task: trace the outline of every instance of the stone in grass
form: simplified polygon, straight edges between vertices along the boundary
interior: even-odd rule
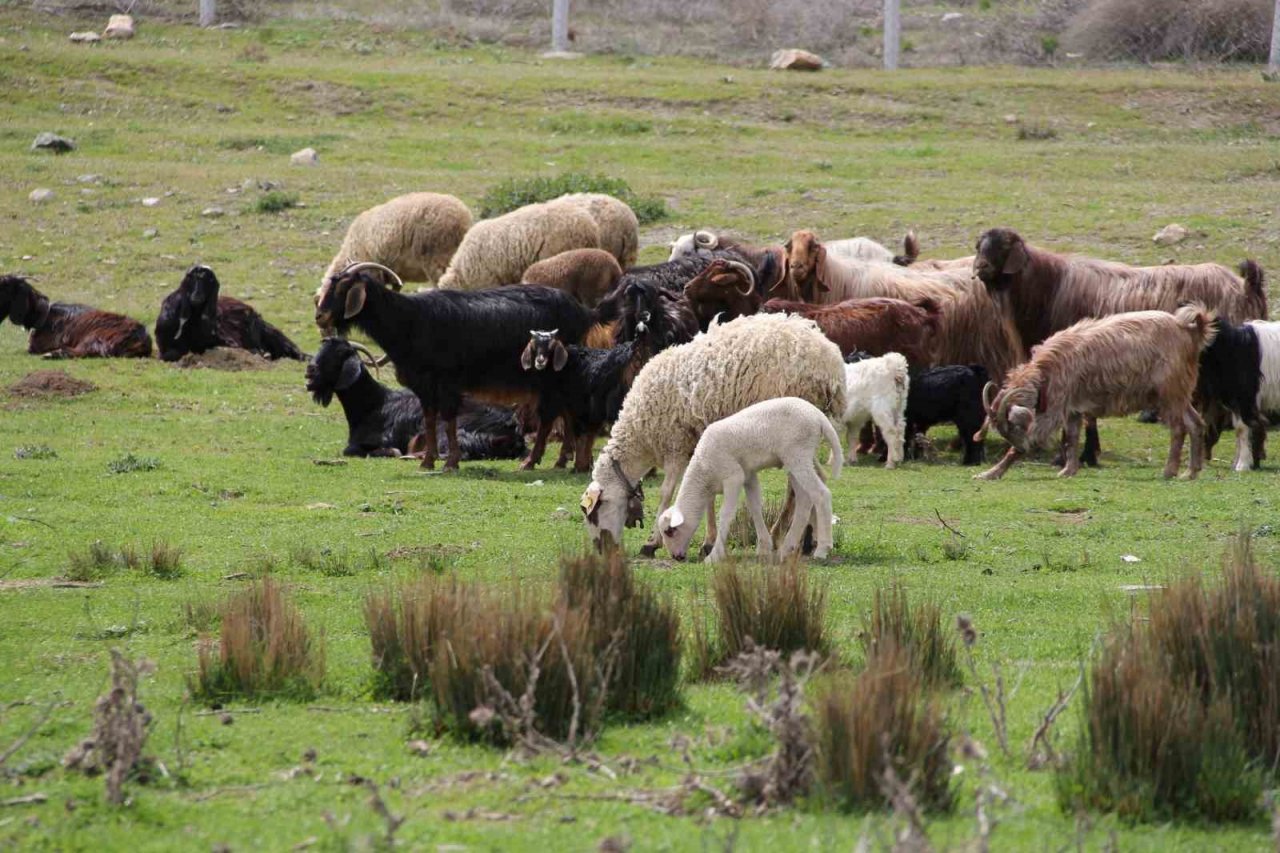
[[[823,59],[815,54],[801,49],[781,49],[773,53],[771,59],[769,67],[772,70],[818,71],[825,67],[825,63]]]
[[[76,148],[74,141],[51,132],[40,132],[31,145],[31,151],[46,150],[59,154],[70,152]]]
[[[313,166],[318,164],[318,155],[314,148],[308,147],[293,153],[290,158],[291,165]]]
[[[146,197],[141,200],[141,204],[145,207],[156,207],[160,202],[160,198],[156,197]]]
[[[131,15],[124,14],[110,15],[107,27],[102,34],[105,39],[121,39],[126,40],[134,37],[134,21]]]
[[[74,32],[69,35],[69,40],[74,43],[83,43],[92,44],[101,41],[101,37],[96,32],[88,31]]]
[[[218,218],[224,216],[226,212],[222,207],[213,206],[203,210],[200,216],[207,218]]]
[[[158,235],[158,229],[154,228],[148,228],[143,231],[142,236],[145,239],[155,239]]]
[[[50,202],[55,198],[55,194],[51,189],[45,188],[37,188],[30,193],[28,197],[32,203],[41,204]]]
[[[1158,231],[1153,237],[1153,242],[1159,245],[1173,245],[1185,240],[1189,233],[1188,229],[1181,225],[1176,223],[1171,223]]]

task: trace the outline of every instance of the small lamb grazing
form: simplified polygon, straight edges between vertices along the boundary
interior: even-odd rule
[[[905,411],[907,406],[909,382],[907,359],[899,353],[890,353],[877,358],[866,358],[845,364],[846,387],[845,394],[846,405],[841,420],[846,429],[847,463],[854,464],[857,460],[857,444],[856,435],[869,420],[880,429],[887,445],[887,459],[885,467],[892,470],[902,460],[905,434]]]
[[[814,511],[817,546],[813,556],[824,559],[832,547],[832,496],[819,471],[814,454],[824,440],[832,447],[831,478],[839,477],[842,454],[838,434],[827,416],[810,402],[792,396],[761,401],[706,427],[685,470],[675,502],[660,514],[657,524],[664,544],[674,559],[684,560],[691,539],[716,494],[723,493],[714,546],[707,557],[707,562],[716,562],[726,558],[726,539],[735,514],[739,492],[744,490],[757,538],[757,555],[768,556],[772,550],[771,534],[765,521],[757,472],[766,468],[783,467],[796,494],[796,511],[779,553],[784,557],[796,551]]]

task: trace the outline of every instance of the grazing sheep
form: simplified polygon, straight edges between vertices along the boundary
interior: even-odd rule
[[[892,469],[903,460],[905,429],[905,411],[908,399],[909,380],[907,359],[899,353],[890,353],[884,356],[845,361],[845,408],[840,418],[846,431],[847,460],[850,465],[857,462],[857,443],[855,436],[870,420],[879,428],[887,446],[886,468]]]
[[[1201,353],[1197,397],[1208,422],[1208,412],[1221,407],[1231,414],[1236,436],[1236,454],[1232,465],[1237,472],[1259,467],[1265,455],[1266,413],[1280,411],[1280,323],[1256,320],[1235,326],[1218,317],[1216,337]],[[1212,442],[1206,441],[1206,450],[1212,450]]]
[[[371,354],[361,345],[338,338],[326,338],[305,369],[306,387],[318,404],[327,407],[336,395],[343,409],[348,425],[348,441],[342,453],[347,456],[405,456],[415,452],[414,439],[420,435],[423,422],[421,403],[411,391],[389,389],[369,374],[361,354],[368,358],[368,364],[377,364]],[[464,400],[458,415],[458,439],[463,460],[520,458],[526,450],[524,437],[510,410]],[[442,455],[448,448],[437,449]]]
[[[521,277],[521,283],[554,287],[568,292],[589,308],[595,308],[603,297],[613,289],[623,274],[622,268],[612,254],[602,249],[586,248],[566,251],[531,265]]]
[[[797,550],[809,520],[813,517],[817,544],[813,557],[826,558],[832,545],[832,496],[816,466],[815,454],[824,440],[832,447],[831,476],[834,480],[841,471],[841,449],[838,435],[827,416],[805,400],[791,396],[759,402],[706,427],[683,474],[676,500],[658,516],[657,525],[663,544],[675,560],[684,560],[689,542],[717,493],[723,495],[714,546],[705,560],[715,563],[727,557],[726,539],[736,511],[739,492],[745,491],[748,509],[756,531],[758,556],[770,556],[773,542],[763,514],[758,472],[766,468],[783,467],[796,497],[796,511],[779,553],[784,558]]]
[[[478,399],[510,405],[534,400],[535,390],[519,363],[531,329],[556,328],[567,342],[581,342],[593,322],[590,312],[568,294],[552,288],[520,285],[475,291],[437,290],[406,295],[384,286],[384,269],[364,263],[339,273],[316,306],[315,321],[323,333],[343,332],[355,325],[372,338],[395,363],[397,379],[417,395],[422,405],[426,439],[422,466],[429,469],[434,466],[437,444],[437,416],[444,420],[450,444],[445,470],[455,470],[462,456],[456,436],[456,417],[464,392]],[[391,273],[390,287],[400,284]]]
[[[861,350],[879,356],[894,352],[901,353],[913,367],[919,368],[934,364],[934,347],[940,312],[933,299],[925,297],[912,304],[899,299],[874,297],[850,300],[832,305],[813,305],[808,303],[771,300],[761,307],[763,313],[792,313],[812,319],[824,333],[839,346],[844,355]]]
[[[52,302],[21,276],[0,276],[0,322],[7,315],[11,322],[29,330],[28,353],[53,358],[114,357],[151,357],[152,341],[144,325],[129,317],[76,304]]]
[[[475,291],[518,282],[526,270],[536,262],[572,249],[601,247],[600,227],[582,204],[547,202],[527,205],[500,216],[475,223],[463,238],[438,283],[440,289]]]
[[[218,346],[244,349],[272,359],[287,358],[305,361],[305,354],[277,328],[270,324],[253,308],[240,300],[219,295],[220,283],[210,267],[197,265],[188,270],[178,288],[166,296],[162,303],[155,329],[155,335],[161,358],[166,361],[176,361],[188,352],[201,353]]]
[[[392,269],[405,282],[434,282],[442,274],[472,223],[472,214],[463,202],[453,196],[427,192],[419,192],[399,196],[362,212],[351,223],[337,253],[322,278],[322,287],[348,265],[363,261],[375,262]]]
[[[1083,417],[1130,414],[1146,408],[1156,408],[1171,431],[1170,453],[1163,473],[1166,478],[1176,475],[1186,434],[1191,433],[1191,449],[1187,477],[1194,478],[1203,466],[1203,422],[1192,401],[1197,386],[1200,351],[1212,343],[1216,332],[1213,314],[1197,303],[1180,308],[1173,314],[1161,311],[1130,312],[1082,321],[1052,336],[1034,350],[1031,360],[1010,372],[998,394],[994,383],[988,383],[982,396],[990,422],[1013,446],[995,467],[976,476],[982,479],[998,479],[1018,459],[1062,433],[1063,466],[1059,476],[1074,476],[1080,467],[1075,452]]]
[[[709,330],[689,343],[664,350],[647,363],[636,378],[613,427],[610,440],[599,454],[582,505],[588,531],[599,548],[609,541],[621,545],[623,526],[643,523],[643,495],[639,482],[653,467],[661,467],[665,473],[657,513],[665,509],[703,430],[711,423],[763,400],[789,396],[804,398],[832,417],[844,411],[844,372],[839,350],[807,319],[782,315],[744,317],[724,324],[713,323]],[[641,552],[651,556],[660,542],[656,529]],[[714,540],[714,530],[708,530],[708,540]],[[712,528],[713,510],[707,525]]]
[[[624,269],[635,264],[639,247],[639,224],[636,215],[626,203],[610,195],[597,193],[572,193],[552,200],[551,205],[567,204],[580,207],[590,214],[598,226],[600,237],[600,247],[610,253]]]
[[[1027,244],[1015,230],[1000,228],[986,230],[979,239],[972,269],[1014,323],[1026,350],[1082,319],[1142,310],[1174,311],[1179,305],[1192,301],[1199,302],[1232,324],[1267,318],[1267,301],[1263,271],[1255,262],[1246,259],[1241,266],[1242,278],[1220,264],[1172,265],[1141,267],[1083,257],[1059,255]],[[1096,467],[1099,447],[1096,423],[1088,422],[1083,461]]]
[[[934,364],[981,364],[997,382],[1011,368],[1024,360],[1023,346],[1013,323],[980,282],[967,270],[924,271],[887,264],[843,260],[831,257],[812,232],[799,231],[788,242],[788,263],[793,277],[808,301],[829,304],[855,298],[890,297],[917,304],[923,299],[933,300],[939,310]]]

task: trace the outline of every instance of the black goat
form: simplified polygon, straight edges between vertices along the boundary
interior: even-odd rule
[[[278,329],[270,324],[253,308],[240,300],[219,295],[220,283],[210,267],[197,265],[188,270],[178,288],[166,296],[162,303],[156,325],[155,332],[161,358],[166,361],[176,361],[188,352],[201,353],[219,346],[245,349],[271,359],[286,358],[306,360],[301,350]]]
[[[320,405],[327,407],[336,394],[348,422],[348,442],[342,453],[347,456],[405,456],[417,450],[414,440],[421,432],[423,421],[421,403],[411,391],[389,389],[371,376],[359,354],[369,352],[362,347],[339,338],[326,338],[305,369],[306,389]],[[458,436],[463,460],[520,458],[526,451],[525,439],[510,410],[464,400],[458,416]]]
[[[436,416],[445,421],[450,446],[444,468],[456,470],[462,454],[456,436],[456,420],[463,393],[491,402],[514,404],[534,400],[536,393],[520,365],[520,356],[528,342],[529,329],[556,328],[567,342],[580,342],[592,324],[592,314],[573,297],[559,290],[538,286],[515,285],[479,291],[437,290],[405,295],[383,285],[381,269],[366,263],[344,269],[317,293],[315,320],[322,332],[345,331],[354,325],[370,336],[394,362],[398,380],[417,395],[423,408],[426,443],[423,468],[434,468],[437,442]]]
[[[951,422],[956,424],[964,452],[963,465],[981,464],[985,458],[985,445],[977,435],[984,427],[986,415],[982,400],[982,391],[988,380],[987,370],[980,365],[947,365],[922,370],[911,374],[906,409],[906,433],[908,445],[918,456],[915,437],[938,423]]]
[[[50,357],[151,357],[152,340],[143,324],[128,317],[78,304],[51,302],[21,276],[0,276],[0,322],[6,314],[12,322],[29,330],[28,353]]]
[[[556,467],[564,467],[573,447],[575,460],[574,471],[583,474],[591,469],[594,441],[603,427],[615,421],[631,383],[639,369],[644,352],[643,337],[625,342],[607,350],[562,343],[554,331],[532,331],[530,340],[521,356],[521,365],[525,371],[532,371],[538,379],[538,415],[540,427],[534,446],[522,467],[528,469],[540,462],[550,426],[558,416],[564,420],[564,439]]]
[[[1265,457],[1266,412],[1280,410],[1280,322],[1251,321],[1236,327],[1220,317],[1215,321],[1218,331],[1212,343],[1201,352],[1196,395],[1197,403],[1206,423],[1206,453],[1210,452],[1219,437],[1223,411],[1231,414],[1237,436],[1233,468],[1238,471],[1258,468]]]

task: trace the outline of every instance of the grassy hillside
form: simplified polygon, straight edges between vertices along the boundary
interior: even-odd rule
[[[660,260],[673,233],[704,225],[775,242],[797,227],[894,241],[914,226],[931,257],[967,254],[981,229],[1010,224],[1036,243],[1133,261],[1254,259],[1280,268],[1276,200],[1280,195],[1280,89],[1247,72],[979,70],[781,75],[674,59],[599,57],[555,64],[516,49],[447,47],[430,35],[306,21],[211,33],[143,22],[134,42],[83,48],[65,38],[95,21],[37,16],[7,7],[0,16],[0,271],[31,274],[46,294],[126,312],[148,322],[191,262],[212,264],[229,294],[248,299],[309,350],[317,343],[309,297],[351,217],[365,207],[406,190],[450,191],[473,205],[499,179],[574,170],[624,177],[637,192],[665,197],[673,219],[646,231],[642,261]],[[670,741],[685,734],[699,769],[725,770],[769,748],[747,722],[742,696],[725,686],[689,686],[686,708],[650,725],[609,728],[597,749],[609,764],[637,768],[614,782],[582,765],[515,764],[493,750],[440,740],[426,758],[406,749],[411,710],[369,701],[369,649],[359,605],[370,586],[432,554],[462,576],[540,586],[554,578],[557,556],[584,541],[576,506],[584,478],[547,470],[519,474],[513,464],[472,464],[450,477],[385,459],[326,466],[346,439],[342,415],[308,400],[298,364],[234,373],[141,362],[45,364],[23,354],[23,333],[0,327],[0,388],[39,368],[60,367],[98,389],[75,399],[0,398],[0,745],[18,738],[48,701],[59,700],[51,722],[7,764],[14,796],[45,792],[48,803],[3,809],[0,840],[34,848],[284,848],[303,842],[344,849],[382,828],[355,776],[378,781],[392,810],[408,818],[397,839],[413,848],[589,849],[607,835],[629,836],[640,849],[851,847],[865,823],[809,807],[736,823],[663,816],[614,799],[621,791],[675,785],[684,772]],[[1130,586],[1217,561],[1225,540],[1241,527],[1259,531],[1258,553],[1275,564],[1276,471],[1233,475],[1226,444],[1198,483],[1160,481],[1167,432],[1125,420],[1103,425],[1104,468],[1061,482],[1047,464],[1021,464],[1001,483],[975,483],[953,453],[890,472],[860,464],[835,487],[840,549],[813,573],[830,587],[832,628],[842,657],[857,659],[854,636],[875,586],[894,576],[979,626],[981,663],[998,660],[1020,685],[1008,708],[1015,756],[992,760],[1012,798],[994,837],[1002,849],[1101,847],[1113,832],[1124,849],[1265,848],[1269,827],[1126,826],[1100,815],[1081,822],[1058,811],[1049,774],[1023,770],[1021,748],[1107,617],[1131,607]],[[324,630],[330,670],[325,694],[314,703],[236,707],[232,726],[183,702],[184,678],[195,666],[195,636],[182,604],[217,600],[267,563],[293,588],[308,619]],[[141,695],[158,720],[149,746],[175,778],[135,787],[123,809],[101,806],[101,783],[60,770],[59,757],[88,732],[94,699],[105,689],[108,647],[157,661]],[[183,549],[183,577],[166,582],[123,570],[90,590],[48,586],[95,540],[116,548],[162,541]],[[690,609],[705,595],[706,566],[637,561],[640,576]],[[929,826],[937,847],[957,846],[972,835],[972,791],[964,781],[958,814]],[[990,745],[993,731],[978,700],[957,693],[951,711],[959,724]],[[279,182],[304,205],[278,213],[257,213],[258,181]],[[26,150],[42,129],[73,136],[79,149],[61,158]],[[1196,232],[1177,248],[1153,247],[1151,234],[1172,220]],[[127,453],[157,460],[155,469],[113,474],[108,465]],[[310,144],[321,154],[317,168],[290,167],[288,153]],[[19,450],[44,444],[56,458],[20,458]],[[535,784],[558,770],[568,781],[552,791]],[[309,748],[318,752],[312,773],[294,773]],[[45,206],[26,200],[38,186],[56,192]],[[966,535],[958,551],[936,516]],[[1063,744],[1077,722],[1069,712],[1059,728]],[[1054,138],[1019,140],[1024,125]],[[866,824],[888,838],[887,820]]]

